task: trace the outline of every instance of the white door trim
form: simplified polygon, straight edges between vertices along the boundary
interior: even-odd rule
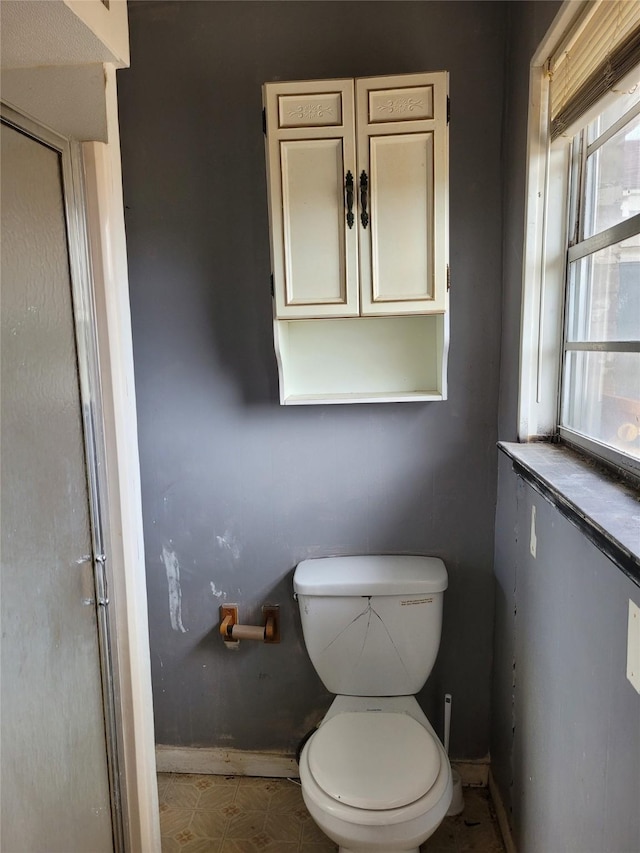
[[[88,142],[82,144],[87,210],[87,223],[96,309],[96,326],[102,390],[106,468],[109,508],[109,529],[114,606],[114,648],[117,659],[120,738],[126,849],[138,853],[159,853],[161,849],[157,790],[146,585],[133,357],[115,70],[113,65],[105,65],[108,143]]]

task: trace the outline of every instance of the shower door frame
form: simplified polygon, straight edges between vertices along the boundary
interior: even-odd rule
[[[2,122],[59,153],[71,282],[83,432],[91,524],[93,570],[97,602],[97,617],[114,851],[159,853],[160,846],[145,580],[133,369],[130,337],[123,341],[123,310],[129,311],[124,226],[120,235],[114,224],[124,217],[122,199],[114,189],[114,179],[121,179],[114,67],[104,66],[111,131],[109,144],[72,141],[0,101]],[[105,268],[112,272],[124,256],[125,265],[114,289]],[[112,330],[117,316],[118,334]]]

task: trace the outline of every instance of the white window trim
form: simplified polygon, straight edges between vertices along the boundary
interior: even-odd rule
[[[566,261],[566,232],[569,161],[571,154],[571,128],[566,136],[566,145],[556,142],[551,146],[548,111],[549,81],[546,69],[547,60],[558,48],[584,9],[585,0],[565,0],[544,38],[533,56],[530,67],[527,145],[527,170],[520,350],[520,388],[518,410],[518,441],[525,442],[559,436],[582,449],[595,453],[616,466],[620,465],[620,456],[595,440],[586,439],[566,428],[558,429],[560,374],[562,356]],[[616,96],[613,92],[579,120],[583,127]],[[623,466],[640,477],[640,463],[631,460]],[[616,85],[616,90],[625,89],[627,79]],[[633,83],[634,72],[629,78],[629,86]]]

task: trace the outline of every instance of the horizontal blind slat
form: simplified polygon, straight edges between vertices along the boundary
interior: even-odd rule
[[[582,115],[608,92],[614,88],[616,83],[624,77],[636,67],[640,61],[640,28],[630,34],[624,44],[619,46],[617,52],[607,60],[606,64],[595,70],[573,97],[564,104],[562,110],[551,120],[551,140],[556,139]]]
[[[595,42],[601,36],[612,40],[612,47],[618,41],[624,39],[626,33],[634,28],[638,21],[638,0],[592,0],[577,22],[573,26],[569,36],[563,39],[550,60],[550,68],[558,70],[567,57],[578,52],[590,53]]]
[[[640,0],[597,0],[597,9],[588,6],[584,25],[578,22],[572,35],[549,61],[551,109],[551,120],[555,120],[571,106],[571,113],[577,117],[595,102],[592,95],[587,90],[589,81],[599,97],[611,88],[621,76],[616,70],[615,56],[621,45],[627,45],[635,32],[640,32]],[[580,107],[580,97],[586,97],[586,107]],[[624,65],[629,71],[634,63],[625,61]],[[640,50],[636,61],[640,62]],[[600,80],[595,72],[601,72]]]
[[[561,66],[561,74],[553,73],[552,82],[552,116],[555,116],[576,91],[578,91],[594,70],[602,66],[610,52],[610,46],[612,42],[612,34],[608,33],[598,37],[593,45],[593,50],[582,52],[573,57]],[[625,30],[625,39],[632,30]]]

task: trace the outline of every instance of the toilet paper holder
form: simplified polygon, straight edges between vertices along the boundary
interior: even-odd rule
[[[238,604],[233,604],[220,605],[220,620],[219,631],[226,644],[236,644],[242,639],[256,640],[270,644],[280,642],[279,605],[266,605],[262,607],[264,622],[263,626],[241,625],[238,621]]]

